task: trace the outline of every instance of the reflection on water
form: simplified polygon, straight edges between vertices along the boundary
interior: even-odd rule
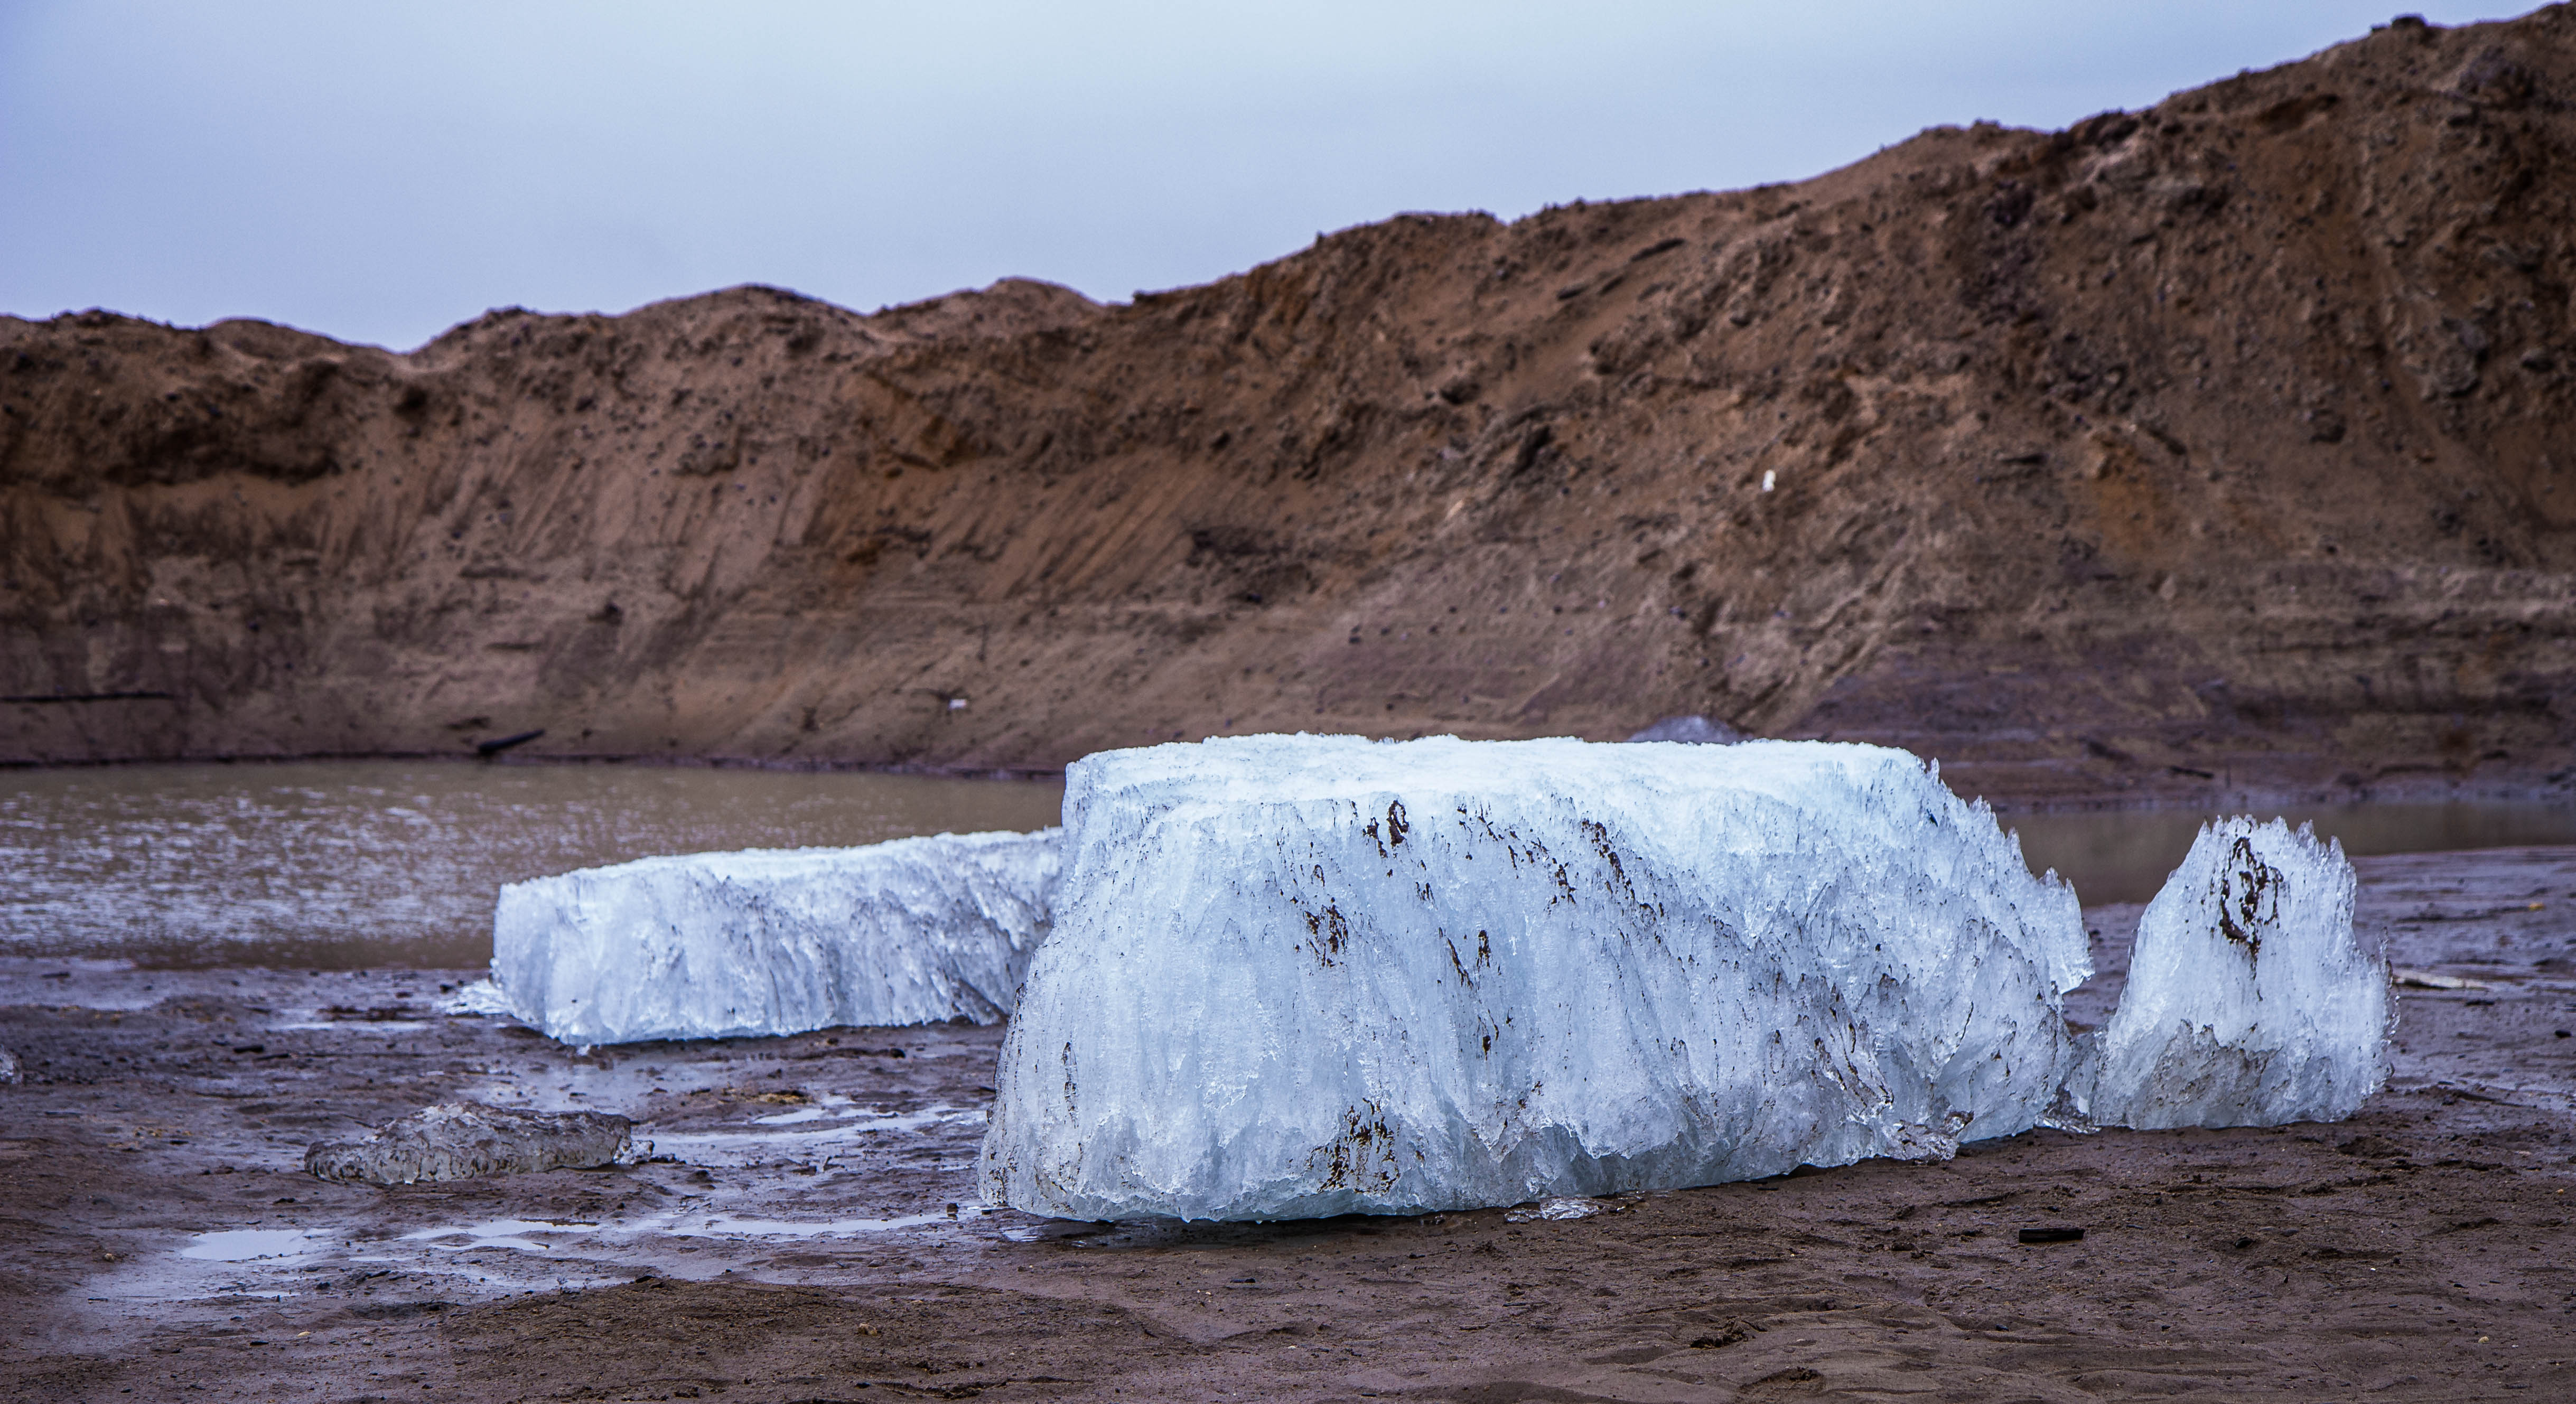
[[[2025,857],[2034,872],[2055,869],[2087,904],[2149,901],[2186,854],[2198,829],[2213,814],[2192,810],[2169,809],[2027,814],[2004,819],[2005,826],[2018,829]],[[2293,826],[2312,822],[2319,836],[2338,838],[2349,856],[2527,846],[2576,844],[2576,807],[2520,802],[2417,804],[2388,803],[2286,808],[2249,803],[2223,813],[2250,813],[2259,819],[2286,818]]]
[[[0,772],[0,954],[121,955],[157,964],[266,964],[328,968],[477,966],[488,960],[491,913],[501,883],[657,854],[767,847],[846,846],[943,831],[1030,830],[1058,822],[1062,784],[873,774],[420,762],[323,762],[240,765],[168,765]]]
[[[295,1256],[316,1251],[321,1245],[322,1235],[297,1229],[252,1229],[208,1232],[194,1235],[188,1246],[180,1249],[179,1257],[224,1262],[238,1262],[266,1258]]]

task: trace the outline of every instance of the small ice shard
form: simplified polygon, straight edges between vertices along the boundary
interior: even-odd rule
[[[592,1112],[537,1112],[449,1102],[396,1120],[356,1140],[314,1144],[303,1162],[308,1173],[327,1181],[389,1185],[465,1179],[566,1168],[591,1168],[634,1160],[639,1153],[628,1117]]]
[[[1059,862],[1061,830],[1033,833],[944,834],[855,848],[751,851],[651,858],[504,886],[495,912],[493,974],[516,1016],[566,1044],[595,1045],[647,1040],[773,1035],[841,1025],[888,1026],[966,1019],[991,1024],[1009,1013],[1031,954],[1044,935]]]
[[[437,1004],[437,1008],[442,1014],[471,1016],[486,1015],[511,1016],[514,1011],[508,997],[495,981],[488,977],[467,982]]]
[[[2121,1001],[2069,1085],[2070,1101],[2096,1124],[2148,1129],[2264,1125],[2344,1119],[2387,1081],[2393,1010],[2388,966],[2360,946],[2353,929],[2355,876],[2338,843],[2318,840],[2311,829],[2241,817],[2210,822],[2141,917]]]
[[[1693,714],[1666,718],[1626,738],[1629,743],[1663,742],[1728,745],[1739,743],[1749,738],[1728,724],[1701,715]]]
[[[1575,1220],[1599,1214],[1611,1206],[1600,1199],[1580,1197],[1565,1197],[1551,1199],[1513,1209],[1505,1215],[1507,1223]]]
[[[1066,867],[1052,934],[1037,955],[1005,1041],[980,1172],[987,1201],[1066,1218],[1256,1219],[1486,1207],[1750,1178],[1875,1156],[1945,1157],[1962,1137],[2006,1136],[2036,1124],[2072,1063],[2060,997],[2090,972],[2075,894],[2027,871],[2015,841],[1911,754],[1867,746],[1757,741],[1722,748],[1263,735],[1095,754],[1068,769]]]

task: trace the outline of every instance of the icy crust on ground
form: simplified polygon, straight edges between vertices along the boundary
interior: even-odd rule
[[[638,1155],[628,1117],[592,1112],[539,1112],[448,1102],[398,1119],[362,1137],[348,1141],[317,1143],[307,1151],[305,1170],[330,1182],[390,1185],[475,1178],[567,1168],[590,1168],[630,1161]]]
[[[1060,1217],[1244,1219],[1415,1212],[1718,1182],[1881,1156],[1946,1156],[1958,1138],[2012,1135],[2049,1109],[2072,1062],[2060,997],[2090,973],[2075,894],[2027,872],[2015,841],[1905,752],[1853,745],[1753,741],[1731,747],[1268,736],[1094,754],[1068,770],[1065,888],[1005,1043],[981,1171],[988,1200]]]
[[[2319,842],[2309,828],[2235,817],[2210,823],[2141,917],[2122,1000],[2069,1083],[2070,1100],[2095,1123],[2145,1129],[2279,1124],[2344,1119],[2387,1081],[2393,1010],[2386,962],[2363,950],[2352,927],[2356,877],[2337,842]]]
[[[1033,833],[944,834],[855,848],[751,851],[652,858],[505,886],[495,913],[493,973],[514,1014],[562,1042],[577,1044],[781,1034],[839,1025],[906,1025],[962,1018],[991,1024],[1010,1012],[1031,954],[1044,936],[1060,864],[1060,829]]]

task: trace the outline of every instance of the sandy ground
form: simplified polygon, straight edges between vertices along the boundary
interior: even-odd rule
[[[2467,989],[2406,988],[2395,1082],[2348,1124],[2213,1132],[2036,1134],[1976,1145],[1946,1165],[1872,1164],[1576,1206],[1579,1219],[1506,1211],[1198,1229],[1055,1223],[977,1205],[969,1176],[998,1030],[948,1027],[623,1048],[579,1057],[501,1019],[437,1012],[454,972],[151,971],[56,962],[0,965],[0,1042],[24,1063],[24,1082],[0,1087],[0,1394],[15,1399],[857,1400],[895,1398],[1650,1400],[2565,1399],[2576,1395],[2576,1235],[2567,1228],[2576,1143],[2576,848],[2364,859],[2363,922],[2406,968],[2474,981]],[[306,1144],[448,1097],[628,1112],[657,1150],[639,1167],[387,1191],[322,1184],[298,1172]],[[2106,975],[2078,995],[2080,1019],[2106,1010],[2136,907],[2092,908]],[[2083,1227],[2082,1241],[2025,1247],[2019,1229]]]

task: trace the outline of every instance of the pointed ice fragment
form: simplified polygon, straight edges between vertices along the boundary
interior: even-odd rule
[[[2069,1087],[2070,1098],[2094,1123],[2143,1129],[2277,1124],[2347,1118],[2387,1080],[2392,1009],[2387,965],[2361,948],[2353,929],[2355,876],[2338,843],[2318,841],[2311,829],[2241,817],[2210,822],[2142,916],[2120,1004]]]

